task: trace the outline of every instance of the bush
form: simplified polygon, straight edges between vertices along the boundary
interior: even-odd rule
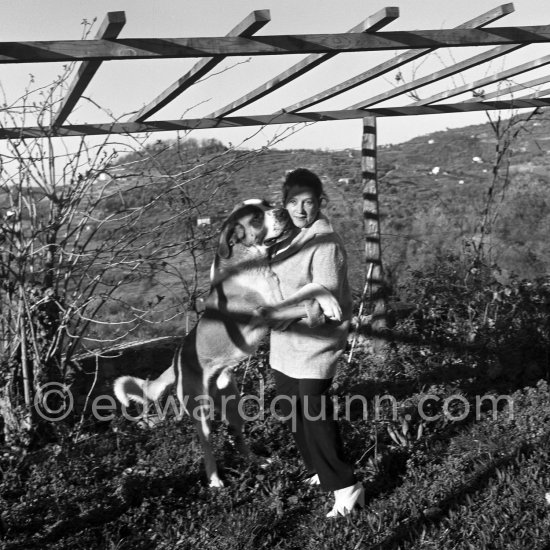
[[[495,379],[501,376],[512,379],[524,376],[532,380],[548,374],[550,342],[550,277],[529,281],[512,277],[505,285],[495,278],[495,271],[480,267],[467,268],[452,255],[425,272],[413,271],[406,287],[401,289],[405,298],[417,304],[415,313],[396,327],[397,337],[420,344],[414,352],[433,355],[436,350],[442,363],[453,357],[467,361],[470,367],[485,370],[476,374],[484,374]]]

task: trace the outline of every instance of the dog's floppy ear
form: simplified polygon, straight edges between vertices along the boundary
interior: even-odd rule
[[[221,259],[228,259],[231,255],[232,251],[232,247],[243,239],[245,235],[244,228],[233,220],[229,220],[222,229],[220,235],[217,254]]]
[[[229,239],[233,232],[234,226],[230,223],[226,223],[222,229],[220,233],[219,242],[217,252],[218,256],[223,259],[228,259],[231,254],[231,248],[229,244]]]

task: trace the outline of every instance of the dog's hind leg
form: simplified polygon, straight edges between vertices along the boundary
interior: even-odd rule
[[[243,435],[244,419],[239,407],[240,394],[231,369],[225,369],[218,377],[216,381],[217,390],[216,395],[216,406],[221,413],[223,420],[228,423],[230,432],[234,438],[237,449],[241,454],[248,457],[251,453]]]
[[[192,416],[196,427],[200,443],[203,453],[203,457],[207,479],[209,480],[209,486],[215,488],[225,487],[218,474],[217,465],[211,442],[212,425],[212,416],[214,413],[214,405],[209,396],[203,395],[196,398],[199,401],[192,412]]]
[[[211,441],[212,425],[215,409],[214,399],[208,390],[209,384],[208,378],[203,377],[204,373],[196,369],[184,369],[183,357],[179,354],[176,363],[177,382],[176,391],[182,412],[185,411],[193,420],[202,450],[206,474],[210,487],[220,488],[224,486],[218,474],[217,465],[213,450]]]

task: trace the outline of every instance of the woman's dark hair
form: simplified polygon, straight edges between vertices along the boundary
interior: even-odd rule
[[[308,188],[314,193],[320,204],[324,201],[328,200],[323,188],[323,185],[319,177],[313,172],[305,168],[299,168],[290,172],[286,175],[283,187],[283,205],[285,205],[291,188],[298,186]]]

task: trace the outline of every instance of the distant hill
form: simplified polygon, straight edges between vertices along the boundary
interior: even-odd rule
[[[546,243],[550,228],[550,163],[548,156],[550,145],[550,117],[543,114],[524,124],[517,124],[501,139],[498,146],[501,152],[504,143],[513,133],[518,132],[512,140],[509,162],[503,161],[500,171],[501,176],[508,176],[507,180],[501,178],[493,188],[493,171],[497,150],[496,132],[489,123],[428,134],[399,145],[383,148],[380,152],[380,196],[388,251],[387,260],[390,267],[420,266],[447,252],[463,252],[466,245],[477,241],[485,207],[490,193],[493,207],[489,217],[492,228],[488,245],[491,252],[490,259],[506,273],[531,278],[548,274],[550,265],[550,249]],[[503,121],[497,131],[502,132],[509,122]]]
[[[476,241],[493,176],[497,147],[496,132],[489,123],[427,134],[400,144],[380,147],[378,154],[379,185],[385,262],[388,272],[396,279],[402,276],[407,267],[421,268],[424,263],[448,252],[460,253],[468,243]],[[263,197],[275,201],[279,200],[281,184],[287,170],[302,166],[312,169],[321,176],[330,199],[327,212],[337,229],[345,236],[350,255],[352,279],[358,282],[362,274],[361,158],[359,149],[340,151],[302,150],[226,151],[221,168],[208,171],[188,188],[203,191],[210,186],[212,193],[207,200],[197,204],[199,214],[221,220],[236,202],[244,198]],[[550,146],[550,117],[543,114],[526,123],[513,126],[508,134],[519,131],[513,142],[509,166],[501,165],[501,174],[509,174],[507,185],[499,181],[492,191],[493,208],[490,218],[495,217],[489,242],[493,261],[507,272],[514,272],[523,277],[535,277],[549,272],[550,252],[546,244],[550,220],[550,177],[548,153]],[[157,156],[158,163],[176,172],[182,170],[181,154],[177,157],[170,148]],[[186,160],[206,165],[201,149],[196,148],[197,157]],[[508,121],[501,121],[499,132],[508,126]]]
[[[401,278],[408,267],[421,268],[426,261],[432,261],[439,255],[452,252],[461,253],[463,247],[477,238],[493,174],[497,142],[494,129],[488,123],[423,135],[404,143],[379,147],[378,162],[384,257],[388,273],[395,279]],[[321,176],[330,199],[326,212],[335,226],[345,237],[350,257],[352,279],[358,285],[363,273],[362,203],[361,190],[361,155],[359,149],[342,151],[304,150],[224,151],[223,145],[211,140],[202,145],[192,140],[190,148],[175,149],[163,141],[156,144],[155,163],[168,173],[179,174],[186,170],[190,179],[185,189],[189,195],[197,194],[197,217],[210,217],[215,226],[240,199],[261,196],[276,202],[280,197],[280,189],[286,171],[302,166],[312,169]],[[550,221],[550,177],[548,153],[550,146],[550,117],[543,114],[524,124],[513,144],[507,186],[498,183],[493,191],[493,200],[498,209],[490,241],[493,261],[506,271],[525,277],[535,277],[549,272],[550,254],[546,243]],[[501,130],[509,123],[503,120]],[[508,170],[502,165],[501,173]],[[217,156],[217,161],[208,160]]]

